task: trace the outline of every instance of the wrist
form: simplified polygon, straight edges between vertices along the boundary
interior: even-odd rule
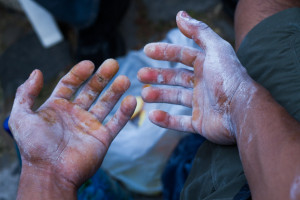
[[[248,114],[252,112],[254,108],[253,103],[255,101],[260,101],[260,96],[268,92],[250,78],[247,80],[245,80],[241,82],[232,99],[230,104],[229,113],[231,117],[231,122],[233,130],[232,130],[237,141],[238,143],[238,138],[247,124],[247,120]]]
[[[51,169],[51,167],[45,166],[42,167],[28,164],[29,163],[23,163],[18,192],[18,199],[76,199],[76,194],[77,190],[76,186],[64,178],[60,176]]]

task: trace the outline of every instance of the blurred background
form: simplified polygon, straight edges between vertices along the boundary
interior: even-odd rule
[[[230,1],[212,0],[140,0],[122,1],[127,3],[121,8],[116,18],[107,18],[103,15],[112,15],[112,13],[103,11],[103,7],[107,11],[113,7],[120,6],[117,1],[111,5],[107,5],[100,7],[100,15],[91,21],[87,27],[80,24],[73,24],[60,19],[59,13],[54,13],[55,22],[59,31],[63,38],[47,46],[43,43],[40,35],[38,35],[28,11],[24,11],[24,6],[21,0],[0,0],[0,112],[0,124],[3,124],[10,112],[13,101],[16,88],[25,81],[33,69],[38,68],[43,72],[45,81],[44,89],[38,99],[39,102],[43,102],[47,98],[60,77],[72,67],[78,61],[84,59],[90,59],[99,65],[105,58],[123,56],[130,51],[142,49],[145,44],[163,39],[169,30],[176,27],[175,17],[178,10],[185,10],[194,18],[204,21],[226,40],[233,44],[234,42],[233,19],[233,9]],[[0,200],[4,200],[15,199],[20,171],[20,165],[13,140],[1,126],[0,131]],[[137,195],[136,199],[150,199],[153,197],[143,197]],[[102,26],[109,26],[104,30],[98,28]],[[155,199],[161,199],[161,196],[156,196]]]

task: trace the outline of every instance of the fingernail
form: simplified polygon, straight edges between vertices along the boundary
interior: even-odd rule
[[[151,44],[153,43],[148,43],[150,44],[145,45],[144,50],[145,53],[151,53],[155,52],[155,45]]]
[[[181,17],[190,19],[191,18],[185,11],[181,11]]]
[[[149,115],[154,115],[155,110],[150,110],[149,113]]]
[[[36,70],[35,70],[30,74],[29,78],[31,78],[31,79],[35,77],[36,73]]]
[[[148,93],[146,90],[148,89],[143,88],[141,91],[141,97],[144,98],[145,98]]]

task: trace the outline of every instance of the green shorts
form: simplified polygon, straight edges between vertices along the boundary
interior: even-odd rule
[[[248,33],[241,45],[237,53],[238,56],[241,62],[246,68],[250,76],[270,91],[273,97],[293,116],[300,122],[300,8],[291,8],[278,13],[264,20]]]
[[[291,8],[278,13],[264,20],[253,28],[245,37],[237,53],[241,62],[245,67],[252,78],[268,89],[276,100],[293,116],[300,122],[300,8]],[[200,146],[194,160],[193,166],[181,194],[181,199],[200,199],[204,200],[209,199],[236,199],[236,196],[247,183],[239,156],[238,150],[236,146],[224,146],[213,144],[207,141]],[[244,195],[241,199],[246,199],[250,196]]]

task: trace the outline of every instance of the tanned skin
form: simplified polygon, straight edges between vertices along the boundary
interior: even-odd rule
[[[119,109],[114,115],[106,124],[102,124],[103,121],[123,94],[130,87],[130,80],[125,76],[121,76],[117,77],[108,90],[98,99],[96,103],[92,106],[93,101],[96,99],[107,84],[117,72],[119,67],[115,60],[109,59],[102,64],[102,65],[82,89],[78,95],[74,98],[73,97],[78,88],[89,78],[94,70],[94,64],[88,61],[83,61],[73,67],[69,73],[62,78],[47,101],[38,110],[32,110],[32,106],[43,85],[42,74],[39,70],[34,70],[28,80],[22,85],[18,89],[9,122],[10,127],[20,150],[22,161],[22,168],[17,199],[76,199],[76,193],[81,184],[94,174],[100,166],[111,142],[128,121],[133,113],[137,102],[133,96],[128,96],[123,100]]]
[[[245,173],[250,186],[253,199],[300,199],[300,124],[292,117],[273,99],[268,91],[251,79],[239,61],[232,47],[205,24],[189,17],[185,12],[179,12],[177,16],[177,24],[182,33],[189,38],[193,39],[204,51],[183,46],[163,43],[156,43],[148,44],[144,50],[147,55],[154,59],[176,62],[180,62],[194,69],[194,71],[183,70],[144,68],[138,72],[139,79],[145,83],[169,85],[169,88],[156,86],[144,88],[142,92],[142,96],[146,102],[155,102],[179,104],[190,107],[193,111],[191,116],[174,116],[159,110],[153,111],[149,116],[152,122],[162,127],[182,131],[198,133],[215,143],[224,145],[237,143]]]

